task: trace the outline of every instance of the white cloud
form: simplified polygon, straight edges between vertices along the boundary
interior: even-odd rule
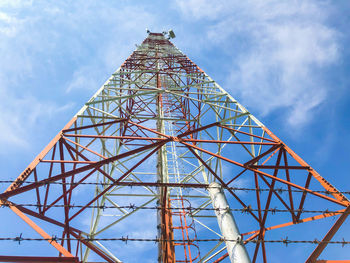
[[[176,0],[176,4],[178,5],[180,11],[185,14],[186,17],[191,18],[199,19],[204,18],[214,19],[216,18],[227,10],[226,7],[226,1],[221,1],[199,0]]]
[[[232,57],[232,61],[225,66],[233,68],[225,86],[240,98],[242,103],[246,105],[254,111],[258,111],[263,115],[279,109],[287,109],[288,124],[295,126],[304,124],[310,119],[315,108],[321,104],[326,97],[329,88],[325,85],[320,76],[319,71],[337,61],[339,57],[339,32],[327,25],[328,11],[332,7],[326,3],[319,3],[313,0],[303,1],[243,1],[239,2],[227,1],[217,3],[216,7],[209,12],[205,11],[214,3],[207,1],[194,0],[188,1],[177,0],[177,2],[184,15],[193,17],[197,19],[208,19],[212,21],[207,32],[208,42],[218,46],[222,45]],[[232,47],[241,46],[239,55]]]
[[[42,102],[33,96],[29,95],[21,97],[18,97],[0,88],[0,95],[2,102],[0,105],[0,150],[1,148],[0,154],[5,153],[8,146],[24,147],[25,148],[31,144],[27,141],[30,137],[31,131],[40,119],[52,118],[54,116],[71,108],[72,104],[69,103],[62,106],[58,106],[54,103],[46,102]]]
[[[48,75],[52,79],[63,72],[59,64],[61,58],[66,68],[75,63],[71,73],[72,79],[65,85],[67,93],[78,88],[92,93],[99,88],[109,74],[113,72],[123,59],[128,56],[133,47],[135,31],[139,32],[140,38],[145,35],[144,27],[154,22],[154,16],[137,6],[119,8],[107,6],[95,9],[93,1],[82,4],[77,3],[71,4],[60,3],[54,6],[46,3],[32,3],[32,1],[2,1],[0,5],[2,8],[0,14],[0,35],[3,39],[0,43],[0,95],[2,102],[0,106],[0,148],[5,149],[7,145],[15,145],[19,147],[29,147],[30,132],[38,122],[44,119],[47,120],[72,106],[69,101],[62,105],[52,102],[55,98],[44,98],[40,89],[53,89],[44,84],[36,88],[38,82],[32,80],[41,77],[43,83],[47,81]],[[85,47],[94,37],[99,39],[97,48]],[[37,12],[35,8],[40,8],[41,12]],[[54,59],[56,65],[51,64]],[[60,75],[56,77],[64,79]],[[135,17],[135,13],[140,14]]]
[[[1,12],[0,10],[0,36],[2,35],[6,37],[14,37],[16,34],[17,33],[17,29],[24,21],[17,18],[14,15],[10,15],[4,12]]]
[[[0,7],[5,7],[18,8],[32,5],[33,1],[31,0],[1,0],[0,3]]]
[[[236,84],[235,91],[239,93],[243,99],[243,103],[256,109],[263,114],[267,114],[274,110],[284,107],[289,107],[289,123],[293,125],[304,124],[309,118],[312,110],[325,100],[327,91],[327,87],[323,85],[316,72],[320,68],[335,61],[338,56],[337,45],[335,41],[336,33],[331,30],[320,25],[305,26],[297,24],[288,23],[290,24],[275,26],[270,25],[266,27],[266,31],[260,35],[262,40],[247,54],[241,55],[237,62],[238,70],[231,71],[231,83]]]
[[[33,130],[39,121],[49,119],[54,115],[66,110],[72,107],[72,103],[67,102],[63,105],[59,105],[43,98],[39,98],[40,92],[35,92],[36,86],[28,84],[33,74],[33,69],[38,65],[37,58],[33,53],[40,51],[45,43],[44,39],[35,37],[35,32],[30,30],[36,18],[19,17],[16,7],[20,8],[31,5],[31,1],[9,1],[8,3],[2,2],[0,5],[6,8],[15,8],[7,12],[0,11],[0,35],[3,39],[0,43],[0,96],[1,100],[0,109],[0,154],[5,154],[8,146],[14,146],[24,148],[31,146],[30,139],[33,134]]]
[[[328,4],[319,4],[312,0],[304,1],[282,2],[273,0],[267,1],[246,1],[242,2],[226,1],[215,2],[206,0],[176,0],[177,7],[186,19],[209,21],[206,34],[198,34],[198,41],[217,47],[224,46],[231,57],[224,66],[232,68],[225,87],[241,98],[243,103],[256,112],[267,114],[280,109],[287,109],[288,122],[292,125],[305,124],[310,118],[314,109],[322,103],[327,95],[328,89],[324,84],[316,71],[336,62],[339,56],[338,32],[327,25]],[[10,47],[14,43],[3,41],[0,46],[3,50],[1,67],[4,74],[16,72],[16,78],[7,78],[7,86],[2,87],[4,93],[9,93],[4,89],[19,78],[32,74],[35,57],[31,56],[31,52],[46,52],[50,57],[50,52],[56,51],[56,42],[66,41],[70,51],[65,51],[78,65],[71,74],[71,78],[66,85],[67,94],[77,89],[95,91],[103,82],[129,54],[133,49],[133,44],[138,43],[134,36],[145,37],[144,28],[148,27],[157,32],[157,17],[140,6],[124,6],[120,8],[108,6],[96,10],[92,1],[84,5],[77,4],[70,6],[63,3],[53,6],[42,4],[43,12],[34,16],[18,16],[16,12],[0,11],[0,33],[9,39],[18,36],[25,45]],[[46,37],[34,29],[41,26],[51,17],[55,17],[53,27],[58,26],[62,29],[66,28],[65,33],[74,37],[66,38],[56,29]],[[35,5],[30,1],[8,1],[1,3],[3,7],[16,9]],[[99,46],[93,50],[84,48],[86,39],[100,38]],[[238,39],[244,39],[238,44],[246,49],[237,54],[230,44],[238,43]],[[108,35],[101,33],[101,27],[115,28],[106,31]],[[47,51],[42,51],[39,46],[45,46]],[[15,120],[6,122],[15,124]],[[36,105],[41,103],[37,100]]]
[[[90,22],[90,27],[85,29],[89,32],[94,32],[101,37],[99,44],[94,52],[94,60],[88,60],[88,65],[83,65],[75,70],[73,76],[68,85],[67,93],[77,89],[89,89],[95,91],[100,87],[108,76],[106,73],[110,74],[114,72],[131,53],[136,48],[135,45],[142,41],[146,34],[145,28],[148,27],[155,31],[157,24],[155,15],[136,5],[131,6],[124,6],[120,8],[112,7],[108,6],[102,7],[96,10],[88,6],[82,8],[79,5],[79,19],[70,19],[71,23],[74,21],[75,26],[81,30],[86,19],[90,21],[92,16],[95,23]],[[106,31],[109,35],[100,34],[101,28],[101,23],[109,27]],[[77,16],[74,10],[67,16],[72,17]],[[82,35],[87,34],[83,29]]]
[[[80,89],[85,90],[92,91],[96,90],[99,86],[101,86],[97,79],[96,80],[97,71],[96,73],[97,68],[91,65],[92,66],[84,66],[80,68],[73,73],[73,77],[69,84],[68,85],[66,90],[67,94],[73,90]],[[101,75],[100,69],[98,73],[100,73]]]

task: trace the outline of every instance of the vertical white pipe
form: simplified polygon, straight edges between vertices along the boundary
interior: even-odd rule
[[[215,213],[216,214],[219,226],[224,239],[227,240],[232,240],[230,241],[225,241],[227,249],[231,263],[251,263],[249,256],[241,239],[241,236],[233,216],[230,210],[227,200],[223,191],[221,185],[216,182],[212,182],[209,186],[209,193]]]

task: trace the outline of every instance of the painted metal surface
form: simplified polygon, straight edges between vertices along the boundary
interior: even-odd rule
[[[48,263],[65,262],[69,262],[78,263],[79,261],[80,260],[76,257],[72,258],[73,257],[39,257],[19,256],[0,256],[0,262],[25,262],[30,263],[37,262]]]
[[[343,218],[350,204],[348,199],[268,129],[255,117],[178,49],[162,33],[150,33],[142,43],[34,160],[0,196],[0,204],[17,216],[19,220],[28,226],[28,236],[32,228],[46,239],[48,248],[55,250],[35,250],[40,257],[57,256],[63,258],[78,257],[80,261],[127,262],[146,254],[152,262],[219,262],[228,259],[226,246],[216,220],[215,212],[211,207],[211,199],[206,190],[212,182],[220,183],[231,207],[240,208],[242,212],[234,212],[247,250],[252,262],[270,262],[272,248],[266,241],[270,238],[282,239],[294,233],[312,241],[317,233],[319,239],[330,240],[329,235],[320,231],[309,233],[303,227],[305,222],[311,228],[321,222],[328,223],[333,235],[344,221],[340,219],[334,228],[332,218]],[[144,239],[135,245],[124,238],[119,244],[108,239],[117,236]],[[296,259],[297,262],[305,261],[316,245],[306,248],[305,257]],[[274,208],[282,208],[287,211],[284,215],[275,213]],[[29,208],[20,205],[24,201],[37,205]],[[243,191],[235,188],[241,184],[251,191]],[[145,242],[156,237],[159,242]],[[317,211],[307,215],[306,209]],[[56,237],[61,237],[60,242],[56,242]],[[320,212],[328,209],[334,212]]]
[[[249,263],[251,262],[248,254],[243,243],[242,237],[239,231],[238,227],[230,210],[230,207],[228,203],[224,193],[220,185],[216,182],[213,182],[209,185],[208,189],[218,222],[221,232],[225,240],[226,245],[229,256],[230,262],[235,263]]]

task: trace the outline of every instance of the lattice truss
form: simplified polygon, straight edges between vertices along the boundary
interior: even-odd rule
[[[25,260],[26,256],[59,257],[66,262],[201,262],[217,262],[228,259],[225,242],[222,237],[207,189],[210,183],[216,181],[222,186],[241,232],[252,262],[270,262],[274,250],[281,247],[287,251],[296,247],[269,243],[264,240],[281,240],[287,236],[291,239],[322,239],[329,229],[335,233],[347,214],[348,199],[314,170],[178,49],[163,34],[151,33],[144,41],[11,185],[0,196],[3,210],[12,215],[17,227],[9,226],[7,233],[17,235],[19,231],[26,237],[38,237],[48,240],[40,243],[22,241],[22,251],[13,252],[19,245],[13,241],[2,254],[11,254]],[[315,247],[322,251],[319,244],[304,245],[305,257],[296,261],[306,260]],[[327,209],[332,212],[319,212]]]

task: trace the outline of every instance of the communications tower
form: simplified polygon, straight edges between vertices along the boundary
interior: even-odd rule
[[[222,262],[328,262],[319,260],[350,211],[349,200],[285,144],[201,69],[170,42],[175,33],[150,33],[142,43],[18,177],[0,196],[1,211],[14,222],[0,229],[0,236],[10,235],[8,243],[0,250],[0,262]],[[303,240],[313,241],[296,244]]]

